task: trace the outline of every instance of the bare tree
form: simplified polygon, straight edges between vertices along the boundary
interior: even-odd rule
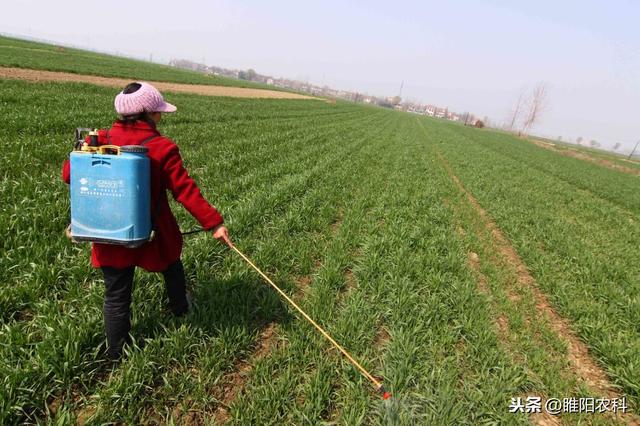
[[[528,102],[528,111],[523,122],[522,133],[526,136],[533,126],[538,122],[541,115],[546,109],[548,105],[548,101],[547,97],[548,91],[547,82],[539,82],[533,90],[530,98]]]
[[[517,101],[512,111],[508,129],[509,131],[513,131],[516,123],[519,119],[519,117],[523,111],[524,104],[525,100],[525,94],[523,90],[519,96]]]
[[[613,145],[613,150],[616,151],[620,148],[621,144],[622,143],[618,142]]]
[[[636,151],[636,150],[640,144],[640,139],[636,144],[631,152],[628,157],[629,160],[633,157]]]

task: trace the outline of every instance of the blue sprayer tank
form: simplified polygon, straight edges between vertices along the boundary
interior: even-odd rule
[[[150,205],[151,192],[150,187],[150,161],[147,155],[148,148],[141,146],[122,146],[105,145],[96,148],[73,151],[70,155],[71,170],[70,179],[71,223],[71,235],[74,241],[88,241],[136,247],[150,240],[152,229]]]

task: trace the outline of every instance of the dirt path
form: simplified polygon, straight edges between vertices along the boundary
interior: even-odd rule
[[[530,142],[545,149],[552,151],[564,156],[575,158],[585,161],[591,162],[610,169],[637,176],[640,176],[640,169],[636,169],[631,167],[627,167],[617,163],[614,161],[591,156],[586,153],[570,148],[564,150],[556,148],[554,144],[538,140],[539,139],[529,139]],[[633,162],[632,161],[621,158],[621,160]]]
[[[279,99],[319,99],[314,97],[293,93],[261,89],[191,84],[186,84],[149,81],[161,91],[195,94],[209,96],[248,98]],[[0,67],[0,79],[14,79],[35,82],[79,82],[120,89],[132,81],[131,79],[105,77],[59,72],[16,68]]]
[[[221,379],[222,384],[221,395],[219,396],[220,404],[214,412],[213,417],[215,424],[224,424],[228,422],[230,418],[229,408],[244,388],[255,363],[268,355],[276,344],[277,336],[275,323],[270,323],[261,331],[251,355],[245,359],[236,361],[232,370]]]

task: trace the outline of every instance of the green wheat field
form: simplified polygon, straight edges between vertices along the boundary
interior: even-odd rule
[[[36,83],[0,79],[0,225],[3,230],[0,258],[0,424],[316,424],[535,424],[536,416],[508,411],[513,397],[603,397],[575,367],[567,340],[537,303],[542,293],[553,311],[563,318],[620,397],[625,396],[631,412],[636,412],[640,394],[640,177],[552,152],[510,135],[381,108],[319,100],[236,99],[165,93],[166,100],[178,106],[178,113],[164,117],[159,129],[178,143],[187,167],[207,198],[222,211],[234,242],[393,392],[393,398],[384,402],[365,378],[303,320],[238,256],[204,233],[186,237],[183,261],[198,306],[184,318],[173,318],[166,310],[161,276],[137,269],[133,305],[133,343],[122,362],[114,366],[105,360],[102,312],[103,284],[101,274],[89,265],[89,244],[71,244],[63,234],[69,220],[68,188],[60,179],[60,165],[70,152],[75,127],[109,127],[115,118],[113,107],[114,89],[75,83]],[[0,42],[0,65],[189,83],[230,84],[237,83],[161,66],[2,38]],[[603,414],[563,414],[555,420],[568,424],[624,424],[635,419]],[[498,228],[532,278],[523,281],[513,259],[503,256],[488,222]],[[198,225],[179,204],[173,206],[183,231]]]

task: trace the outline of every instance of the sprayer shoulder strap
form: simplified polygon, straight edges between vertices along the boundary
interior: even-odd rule
[[[157,200],[151,211],[151,217],[152,229],[157,232],[157,217],[162,204],[162,195],[159,195]],[[157,138],[162,137],[161,135],[151,135],[141,141],[139,145],[144,146],[153,140]]]

